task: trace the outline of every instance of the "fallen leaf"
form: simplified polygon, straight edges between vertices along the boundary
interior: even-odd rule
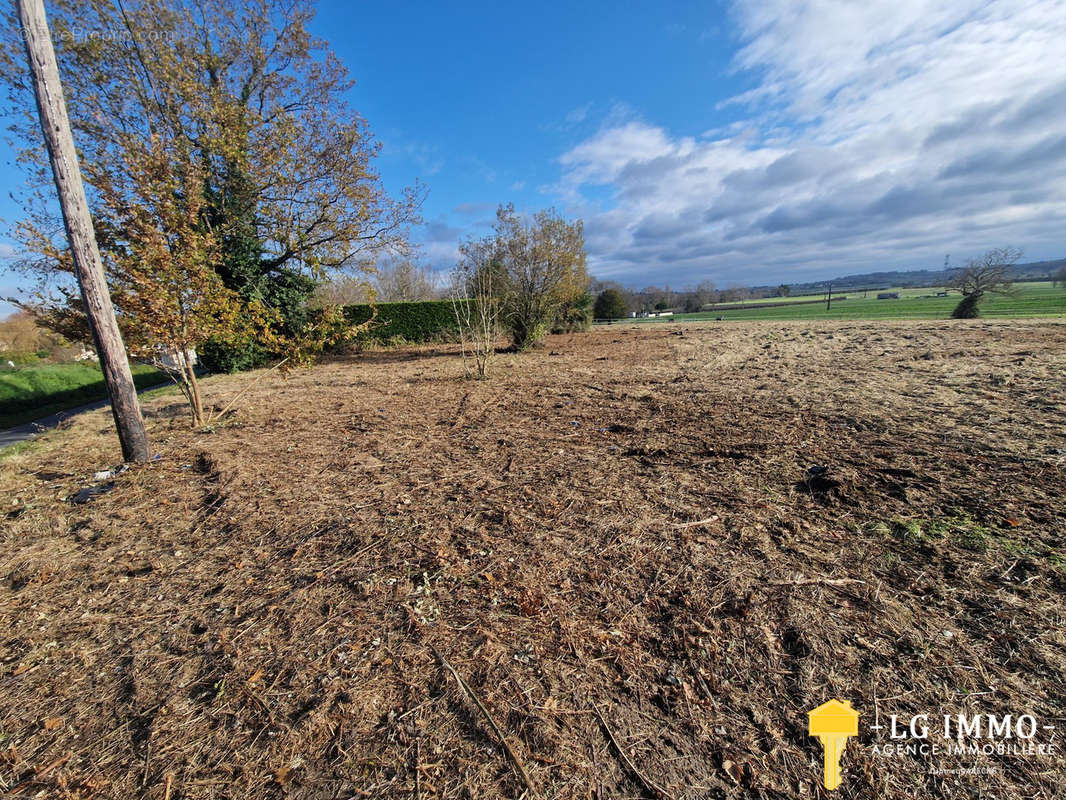
[[[44,719],[43,725],[46,731],[52,731],[60,728],[63,724],[62,718],[56,717]]]
[[[743,764],[736,764],[729,760],[724,760],[722,764],[722,768],[733,781],[739,785],[744,781],[745,776],[745,772],[750,773],[750,766]]]

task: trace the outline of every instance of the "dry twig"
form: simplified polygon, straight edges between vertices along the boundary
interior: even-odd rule
[[[845,578],[838,579],[820,578],[814,578],[810,579],[799,579],[791,581],[770,582],[765,585],[772,586],[799,586],[814,585],[839,586],[855,584],[865,584],[864,580]]]
[[[222,410],[210,416],[207,420],[206,424],[210,424],[221,418],[235,405],[238,400],[254,387],[267,375],[276,371],[288,361],[291,357],[287,356],[273,366],[263,372],[240,390],[236,394]]]
[[[477,707],[498,739],[530,794],[534,798],[540,798],[540,795],[522,762],[509,743],[503,732],[497,724],[487,708],[469,685],[448,661],[433,645],[429,643],[429,647],[442,666],[452,674],[462,690]]]
[[[719,519],[719,515],[714,515],[701,520],[672,524],[671,527],[675,529],[684,529],[706,525],[714,522]]]
[[[646,790],[662,800],[671,800],[671,795],[665,790],[641,772],[632,761],[620,745],[597,707],[592,706],[592,710],[602,727],[609,741],[627,769],[632,773]]]

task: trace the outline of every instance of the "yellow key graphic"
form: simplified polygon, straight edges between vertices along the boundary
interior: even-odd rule
[[[809,720],[809,735],[817,737],[821,741],[824,752],[824,784],[826,789],[835,790],[840,784],[840,761],[849,737],[858,735],[858,714],[848,702],[833,699],[808,712]]]

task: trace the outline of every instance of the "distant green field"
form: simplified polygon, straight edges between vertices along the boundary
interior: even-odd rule
[[[787,304],[774,307],[678,314],[671,317],[627,320],[633,322],[697,321],[702,320],[831,320],[920,319],[948,318],[962,297],[955,291],[947,297],[936,297],[937,288],[879,290],[901,293],[899,299],[877,300],[877,291],[870,291],[864,299],[861,292],[846,292],[847,300],[833,302],[828,312],[824,302],[796,305],[795,300],[816,298],[777,298],[748,302],[763,303],[785,300]],[[981,316],[987,318],[1024,317],[1066,317],[1066,287],[1053,287],[1050,282],[1016,283],[1014,296],[988,295],[981,305]]]
[[[97,364],[47,364],[0,372],[0,428],[11,427],[65,410],[106,398],[106,389],[101,370]],[[133,364],[134,383],[140,388],[167,381],[165,373],[144,365]]]
[[[939,291],[944,291],[944,287],[907,288],[894,287],[866,290],[850,290],[842,288],[834,288],[834,296],[845,296],[849,298],[868,299],[880,292],[897,292],[901,294],[901,298],[922,296],[934,294]],[[743,304],[747,305],[754,304],[800,302],[815,300],[821,298],[824,302],[825,292],[812,294],[792,295],[784,297],[752,298],[722,304]],[[1043,282],[1039,284],[1026,284],[1051,287],[1051,282]],[[954,296],[958,296],[958,292],[953,292]]]

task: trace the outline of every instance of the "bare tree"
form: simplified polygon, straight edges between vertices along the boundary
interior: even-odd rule
[[[979,314],[978,305],[986,294],[1011,294],[1013,290],[1011,275],[1012,270],[1022,256],[1022,249],[1008,246],[1001,248],[994,248],[989,250],[979,258],[971,259],[962,267],[953,272],[948,286],[961,292],[964,297],[952,312],[953,318],[976,318]]]
[[[365,275],[361,274],[357,275],[345,274],[321,283],[316,287],[314,299],[317,305],[329,307],[369,303],[374,291],[372,286]]]
[[[653,285],[642,289],[637,293],[639,300],[641,311],[648,312],[660,307],[666,307],[666,294],[663,289]]]
[[[382,302],[410,302],[434,300],[439,298],[441,292],[434,272],[407,259],[392,259],[379,265],[370,279],[378,300]]]
[[[719,293],[719,298],[720,302],[738,302],[750,298],[752,294],[749,288],[736,285],[733,285],[723,290]]]
[[[684,293],[684,298],[682,304],[684,311],[688,313],[698,312],[706,305],[712,302],[714,294],[715,285],[712,280],[706,279],[698,284],[695,288]]]
[[[483,379],[487,376],[489,362],[495,353],[496,345],[501,333],[501,296],[505,280],[498,262],[496,239],[490,238],[466,241],[460,245],[460,259],[453,272],[450,296],[457,323],[462,357],[469,375],[469,363],[473,362],[477,377]]]
[[[358,274],[348,274],[340,275],[318,285],[315,291],[315,300],[322,305],[339,305],[362,304],[373,302],[412,302],[438,300],[447,295],[447,289],[441,286],[437,273],[406,259],[393,257],[373,266],[362,266]]]

